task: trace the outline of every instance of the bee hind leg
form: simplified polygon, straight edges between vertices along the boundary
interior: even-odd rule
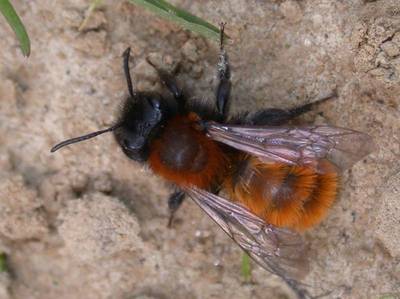
[[[247,120],[247,124],[255,125],[259,125],[276,126],[283,125],[295,118],[305,113],[310,111],[320,104],[337,96],[335,90],[333,93],[327,96],[313,102],[306,104],[290,109],[285,110],[276,108],[265,109],[257,112],[251,115],[251,117]]]
[[[302,115],[302,114],[312,110],[313,109],[318,105],[323,103],[327,101],[337,97],[337,91],[335,90],[333,90],[330,94],[317,100],[310,102],[312,103],[305,104],[301,106],[290,109],[288,111],[292,119],[293,118]]]
[[[226,119],[228,113],[229,107],[229,100],[231,88],[231,83],[230,79],[231,75],[230,72],[230,68],[227,54],[224,48],[224,29],[225,23],[220,23],[220,48],[219,61],[217,66],[219,82],[216,92],[216,102],[217,110],[224,120]]]
[[[246,121],[246,124],[264,126],[277,126],[286,124],[290,119],[294,118],[294,116],[292,116],[288,110],[279,109],[275,108],[270,108],[272,109],[266,109],[256,112],[249,117]]]
[[[182,191],[177,191],[170,195],[170,196],[168,200],[168,205],[170,214],[167,226],[169,228],[173,227],[172,226],[173,221],[175,213],[179,208],[183,202],[185,197],[185,193]]]

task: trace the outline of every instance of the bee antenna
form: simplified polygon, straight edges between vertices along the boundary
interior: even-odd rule
[[[130,97],[134,98],[135,94],[133,90],[133,87],[131,78],[129,65],[130,51],[131,50],[129,46],[124,52],[123,55],[123,66],[126,79],[129,93]]]
[[[89,139],[93,138],[101,134],[113,131],[118,128],[123,124],[121,123],[119,123],[109,128],[90,133],[85,135],[69,139],[62,142],[56,145],[50,150],[52,153],[58,150],[63,147],[71,144],[76,143]]]

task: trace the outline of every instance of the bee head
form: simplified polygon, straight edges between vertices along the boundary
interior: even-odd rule
[[[52,153],[67,145],[87,140],[107,132],[113,132],[116,140],[122,150],[129,158],[139,162],[143,162],[147,160],[149,153],[149,144],[153,138],[157,135],[165,122],[171,110],[172,114],[175,108],[168,101],[163,99],[160,94],[152,93],[135,93],[133,97],[129,97],[125,102],[119,118],[115,125],[109,128],[66,140],[58,144],[51,149]]]
[[[129,96],[125,102],[119,118],[115,125],[109,128],[78,137],[66,140],[54,146],[50,152],[54,152],[67,145],[83,141],[107,132],[114,132],[115,139],[122,149],[125,154],[131,159],[141,162],[146,161],[149,154],[149,144],[154,137],[159,132],[168,116],[176,110],[176,103],[164,99],[157,93],[136,92],[133,90],[129,67],[130,47],[123,54],[124,61],[123,65],[129,93]]]
[[[123,151],[129,158],[139,162],[142,162],[147,160],[149,153],[149,144],[162,128],[169,113],[167,102],[158,94],[152,93],[137,93],[134,99],[128,98],[124,105],[119,121],[121,125],[114,130],[114,135],[117,142]]]

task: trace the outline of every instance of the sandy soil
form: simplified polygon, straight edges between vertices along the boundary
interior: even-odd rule
[[[0,273],[0,298],[142,298],[293,298],[293,294],[282,282],[254,265],[251,283],[246,283],[240,273],[241,251],[190,200],[184,203],[173,229],[167,229],[167,197],[170,191],[166,183],[123,156],[110,134],[50,155],[49,148],[61,140],[111,125],[122,99],[127,95],[121,64],[121,53],[131,45],[134,58],[132,70],[136,87],[141,90],[161,88],[155,73],[144,58],[149,56],[172,69],[181,64],[179,82],[199,98],[213,99],[218,48],[216,43],[187,32],[123,1],[107,1],[91,18],[84,32],[77,31],[89,1],[13,1],[27,26],[32,40],[32,56],[28,59],[23,58],[11,31],[1,19],[0,37],[0,250],[7,253],[9,271]],[[232,100],[234,111],[264,107],[292,107],[320,98],[336,89],[339,97],[305,116],[305,120],[332,124],[367,132],[375,138],[379,149],[344,174],[341,194],[326,220],[305,235],[312,255],[311,270],[305,279],[315,294],[332,291],[326,298],[400,298],[400,207],[399,203],[400,165],[400,4],[398,0],[363,1],[359,0],[285,0],[261,0],[201,1],[177,0],[171,1],[216,24],[222,20],[228,22],[227,32],[234,39],[228,47],[233,71]]]

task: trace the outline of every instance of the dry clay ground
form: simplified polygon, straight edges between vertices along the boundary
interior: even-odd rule
[[[28,60],[22,57],[10,29],[1,19],[0,36],[0,249],[8,255],[8,271],[0,273],[0,298],[142,298],[293,298],[293,294],[282,282],[254,265],[251,283],[246,283],[240,273],[241,252],[198,207],[188,200],[179,212],[173,229],[166,229],[168,185],[122,155],[110,134],[51,154],[49,148],[61,140],[109,126],[127,93],[121,65],[121,54],[127,46],[132,46],[134,85],[141,90],[160,88],[155,72],[145,60],[146,56],[172,70],[180,63],[179,81],[194,96],[212,100],[218,47],[216,43],[187,32],[123,1],[106,1],[92,17],[83,32],[77,32],[89,1],[13,1],[27,26],[32,40],[32,53]],[[339,96],[305,116],[306,120],[352,128],[370,133],[380,148],[343,175],[341,196],[325,221],[304,235],[310,247],[311,270],[304,280],[316,295],[331,289],[327,298],[398,298],[400,294],[400,232],[399,228],[400,138],[400,4],[398,0],[365,1],[357,0],[319,0],[287,1],[259,0],[203,1],[178,0],[172,2],[216,24],[222,20],[228,22],[227,32],[233,39],[228,47],[233,71],[232,103],[234,111],[264,107],[292,107],[321,98],[336,89]]]

